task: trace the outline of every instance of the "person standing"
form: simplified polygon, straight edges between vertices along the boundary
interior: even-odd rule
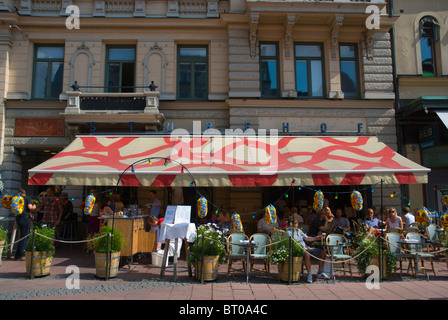
[[[23,239],[18,243],[14,259],[17,260],[25,260],[24,252],[26,246],[29,239],[28,234],[29,236],[31,226],[31,222],[34,217],[31,211],[36,209],[36,205],[32,203],[31,199],[27,196],[25,189],[21,188],[18,190],[18,194],[24,198],[24,209],[22,213],[17,215],[15,219],[16,219],[17,226],[20,233],[20,239]]]
[[[157,193],[155,190],[152,190],[149,192],[150,202],[144,206],[151,208],[150,209],[150,216],[154,216],[157,218],[158,218],[160,210],[161,204],[160,200],[157,197]]]
[[[49,187],[47,190],[47,194],[39,208],[43,210],[43,214],[42,223],[46,225],[51,228],[58,226],[60,221],[62,217],[62,206],[61,202],[56,196],[54,187]]]
[[[408,228],[411,224],[415,222],[415,217],[408,206],[402,208],[402,214],[404,222],[404,228]]]

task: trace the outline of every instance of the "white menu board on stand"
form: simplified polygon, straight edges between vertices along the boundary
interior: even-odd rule
[[[175,224],[180,223],[190,223],[191,215],[191,206],[186,206],[180,205],[178,206],[167,206],[166,213],[165,211],[164,223],[172,224],[175,223]]]

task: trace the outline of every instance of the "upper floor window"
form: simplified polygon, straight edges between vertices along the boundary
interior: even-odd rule
[[[436,74],[435,53],[435,44],[439,39],[439,25],[436,20],[430,17],[425,17],[420,20],[420,40],[421,54],[422,64],[423,76],[433,76]]]
[[[108,46],[106,56],[106,74],[105,78],[107,90],[109,92],[134,92],[135,76],[135,47],[113,46]]]
[[[205,46],[187,46],[182,45],[178,46],[177,59],[177,98],[183,100],[208,100],[208,48]]]
[[[64,60],[64,47],[55,45],[36,45],[34,55],[34,71],[33,78],[32,97],[36,99],[57,99],[62,91]]]
[[[295,68],[296,80],[297,96],[304,98],[323,98],[325,90],[324,77],[324,69],[323,48],[322,44],[295,44]]]
[[[261,96],[265,98],[274,97],[279,97],[278,66],[278,48],[277,43],[260,43],[260,74]]]
[[[359,74],[358,67],[358,52],[356,44],[339,44],[340,67],[341,87],[345,98],[358,98],[360,95]]]

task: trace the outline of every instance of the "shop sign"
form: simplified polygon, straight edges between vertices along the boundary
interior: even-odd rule
[[[434,124],[426,126],[425,126],[419,129],[418,132],[418,137],[420,145],[420,148],[423,149],[436,146],[439,144],[439,135],[438,124]]]
[[[64,119],[55,119],[57,118],[49,119],[27,118],[16,118],[15,121],[14,136],[19,137],[28,137],[32,136],[36,137],[65,136],[65,129],[64,131],[65,124]]]

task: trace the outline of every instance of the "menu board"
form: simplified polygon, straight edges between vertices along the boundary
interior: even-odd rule
[[[184,206],[178,205],[180,206],[167,206],[166,213],[165,211],[164,223],[172,224],[190,222],[191,214],[191,206]]]

